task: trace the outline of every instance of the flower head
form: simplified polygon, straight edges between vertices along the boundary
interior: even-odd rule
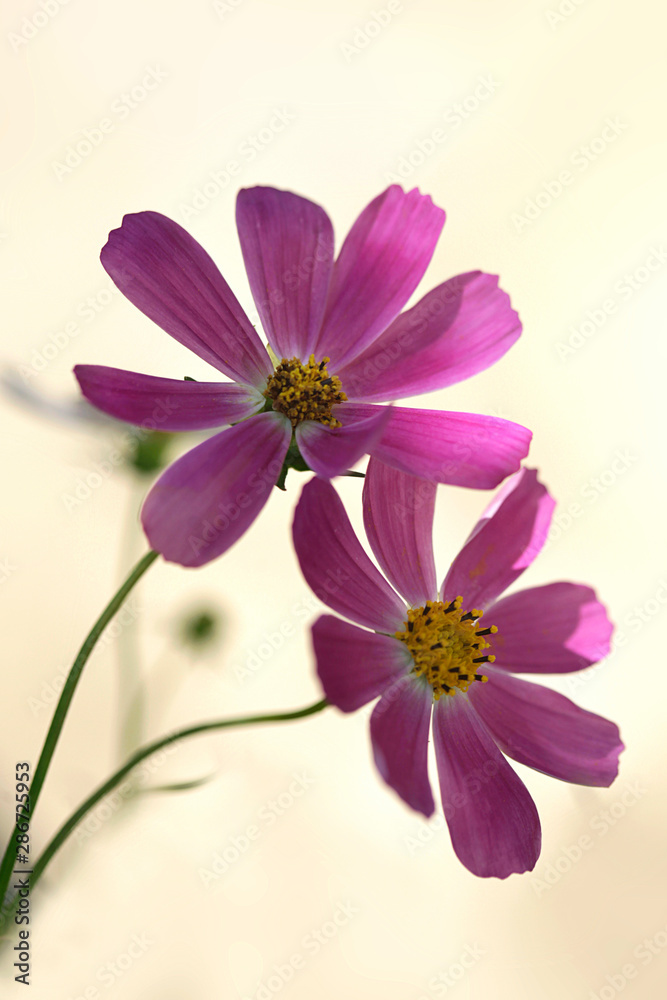
[[[400,312],[418,285],[432,256],[446,216],[428,197],[393,185],[367,205],[352,227],[335,261],[333,227],[323,208],[293,193],[260,187],[240,191],[237,202],[237,225],[250,286],[276,365],[212,259],[181,226],[154,211],[127,215],[101,252],[102,265],[125,296],[168,333],[230,379],[226,382],[181,381],[93,365],[78,365],[74,370],[86,399],[117,418],[166,431],[187,431],[234,425],[210,437],[167,468],[148,495],[141,516],[150,543],[170,561],[198,567],[226,550],[239,538],[261,510],[286,461],[293,467],[308,467],[326,479],[342,473],[368,452],[406,472],[435,481],[477,488],[492,488],[518,467],[529,446],[530,431],[510,421],[485,416],[382,406],[376,404],[444,387],[480,371],[499,359],[520,335],[520,322],[495,277],[478,271],[462,274],[436,287],[411,309]]]
[[[539,855],[541,835],[538,814],[529,793],[503,755],[562,780],[585,785],[609,786],[616,776],[622,746],[617,725],[577,706],[563,695],[515,676],[519,673],[561,673],[581,670],[608,654],[612,625],[591,587],[564,581],[500,596],[534,560],[545,540],[555,504],[533,470],[524,469],[505,485],[472,532],[438,590],[431,536],[436,486],[370,459],[363,494],[364,522],[369,542],[386,580],[360,546],[334,488],[315,478],[305,486],[294,517],[294,543],[305,578],[324,603],[356,624],[325,614],[313,624],[313,640],[318,672],[327,700],[348,713],[380,696],[370,721],[374,758],[382,777],[411,807],[430,817],[435,807],[427,770],[427,751],[431,719],[443,809],[457,857],[475,875],[502,877],[532,869]]]

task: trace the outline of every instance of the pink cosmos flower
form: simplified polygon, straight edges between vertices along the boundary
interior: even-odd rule
[[[226,551],[254,521],[284,467],[309,468],[326,479],[342,473],[368,452],[404,471],[439,482],[484,489],[492,488],[518,468],[530,445],[530,431],[510,421],[479,415],[378,406],[382,402],[442,388],[479,372],[500,358],[520,335],[520,321],[494,276],[477,271],[462,274],[436,287],[411,309],[400,313],[426,271],[446,216],[428,197],[393,185],[367,205],[352,227],[335,262],[333,227],[323,208],[293,193],[260,187],[240,191],[237,202],[237,226],[251,291],[277,364],[272,359],[231,290],[205,250],[175,222],[153,211],[127,215],[101,252],[103,266],[126,297],[168,333],[233,381],[221,382],[180,381],[94,365],[78,365],[74,371],[87,400],[116,418],[165,431],[189,431],[233,425],[198,445],[168,468],[150,491],[141,513],[150,544],[172,562],[197,567]]]
[[[443,809],[457,857],[474,875],[503,877],[534,868],[541,846],[540,822],[531,796],[503,755],[562,780],[585,785],[609,786],[616,776],[622,744],[616,724],[580,708],[558,692],[516,677],[515,673],[564,673],[583,669],[608,654],[612,627],[592,588],[562,581],[499,597],[535,559],[546,537],[555,504],[533,470],[524,469],[508,482],[475,527],[438,590],[431,537],[436,486],[370,459],[363,492],[364,523],[370,545],[387,581],[362,549],[333,486],[315,478],[304,487],[294,518],[294,543],[306,581],[329,607],[357,624],[323,614],[312,629],[318,673],[328,701],[348,713],[381,696],[371,715],[370,729],[375,761],[381,775],[409,806],[430,817],[435,807],[426,767],[431,715]]]

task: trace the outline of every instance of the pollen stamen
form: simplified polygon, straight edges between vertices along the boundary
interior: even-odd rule
[[[463,598],[459,596],[447,605],[441,601],[426,602],[424,606],[408,610],[404,630],[394,634],[408,646],[414,660],[413,675],[426,678],[433,688],[434,699],[438,700],[443,694],[453,696],[458,691],[466,692],[473,681],[485,682],[489,679],[483,674],[477,672],[474,665],[487,662],[492,663],[496,659],[493,654],[480,654],[482,650],[490,648],[490,643],[481,637],[497,633],[497,626],[480,629],[476,628],[477,620],[482,617],[483,611],[477,608],[461,614]]]
[[[272,403],[273,409],[286,415],[294,427],[305,420],[314,420],[333,428],[342,426],[340,422],[332,414],[332,407],[348,398],[342,390],[342,385],[338,376],[330,376],[327,370],[328,357],[324,358],[318,363],[312,353],[307,364],[302,363],[296,356],[289,360],[283,358],[267,381],[267,386],[264,394]]]

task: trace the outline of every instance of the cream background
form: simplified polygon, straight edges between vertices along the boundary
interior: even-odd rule
[[[233,220],[236,189],[258,183],[290,188],[325,205],[340,237],[400,163],[439,126],[447,138],[406,178],[448,211],[447,225],[419,294],[450,275],[476,267],[499,274],[524,322],[524,338],[498,365],[468,382],[414,403],[509,416],[535,430],[530,458],[564,510],[578,511],[521,581],[523,587],[566,578],[594,584],[626,639],[603,666],[580,679],[557,678],[551,685],[619,723],[627,746],[617,783],[606,791],[569,786],[516,766],[536,799],[543,824],[543,851],[533,875],[478,881],[458,864],[440,820],[426,827],[383,785],[372,766],[365,711],[346,718],[332,710],[300,723],[201,738],[172,753],[152,783],[214,776],[203,788],[178,795],[145,795],[77,845],[72,838],[34,894],[32,998],[187,999],[264,997],[260,987],[297,952],[306,963],[279,992],[288,1000],[336,997],[418,1000],[433,997],[574,1000],[617,995],[640,1000],[662,996],[666,979],[664,670],[656,656],[667,597],[664,519],[664,325],[667,261],[626,300],[613,286],[665,243],[664,14],[655,2],[562,1],[563,19],[550,25],[558,0],[459,3],[407,0],[363,50],[344,49],[384,3],[242,0],[234,4],[69,0],[24,45],[10,38],[41,6],[9,0],[2,12],[2,192],[0,204],[3,363],[23,367],[73,320],[79,330],[28,384],[60,400],[76,394],[71,369],[76,362],[103,363],[162,375],[208,377],[210,370],[117,295],[88,323],[78,311],[90,295],[103,304],[109,285],[98,252],[124,213],[152,208],[178,219],[208,249],[254,319]],[[292,554],[288,527],[303,478],[292,473],[287,494],[275,492],[254,528],[224,557],[196,573],[158,562],[137,592],[138,625],[97,650],[86,670],[31,831],[37,848],[116,764],[118,644],[138,639],[151,701],[150,736],[201,718],[302,706],[319,697],[302,617],[309,595]],[[71,661],[87,629],[146,545],[139,532],[127,543],[127,520],[135,519],[141,494],[119,470],[71,512],[62,499],[114,449],[113,438],[37,417],[3,398],[4,529],[1,543],[4,665],[2,749],[6,836],[15,760],[36,760],[50,713],[33,707]],[[436,531],[441,577],[489,496],[442,487]],[[204,599],[224,610],[226,635],[216,650],[194,664],[172,640],[176,618]],[[295,116],[231,182],[186,221],[181,207],[271,119],[276,108]],[[258,841],[207,888],[199,873],[253,822],[261,828]],[[114,125],[91,155],[59,181],[52,164],[105,117]],[[574,181],[519,232],[513,216],[568,167]],[[618,308],[579,348],[563,358],[557,347],[610,297]],[[167,78],[122,120],[113,103],[156,66]],[[287,788],[297,772],[314,782],[270,827],[257,816]],[[609,117],[625,128],[584,171],[569,159],[601,133]],[[317,954],[303,940],[335,916],[341,901],[359,910]],[[244,680],[238,670],[286,622],[295,634]],[[360,486],[347,480],[340,488],[358,525]],[[135,932],[152,943],[129,966],[123,957]],[[464,100],[478,105],[458,127],[445,114]],[[485,100],[473,98],[481,80],[490,76],[498,87]],[[566,854],[585,835],[591,847],[572,865]],[[657,935],[656,954],[646,961],[634,950]],[[543,882],[551,864],[564,870],[554,885]],[[1,995],[20,994],[9,977]],[[616,820],[600,833],[606,809]],[[103,970],[120,960],[122,976]],[[622,983],[627,962],[637,975]]]

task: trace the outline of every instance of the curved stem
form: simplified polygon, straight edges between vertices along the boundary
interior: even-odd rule
[[[34,887],[49,862],[84,816],[102,799],[114,789],[130,771],[146,758],[172,743],[188,737],[226,728],[286,721],[307,717],[323,710],[329,703],[324,699],[302,709],[281,713],[259,715],[212,721],[187,727],[155,740],[136,751],[125,764],[91,794],[62,826],[54,836],[34,865],[30,881],[31,888]],[[8,914],[13,910],[10,903]]]
[[[126,580],[108,604],[88,634],[71,668],[54,713],[30,786],[29,803],[21,809],[0,866],[0,903],[4,900],[14,864],[16,837],[20,823],[32,818],[47,773],[71,702],[84,667],[101,634],[120,607],[128,594],[150,566],[158,557],[159,553],[151,550],[139,561]]]
[[[145,707],[145,697],[144,682],[140,668],[138,650],[138,635],[139,627],[138,616],[134,615],[131,623],[122,629],[115,643],[117,658],[118,706],[119,717],[118,750],[117,763],[121,762],[142,743]],[[141,483],[137,489],[137,483],[133,480],[128,508],[122,546],[123,554],[121,566],[125,566],[136,558],[136,542],[140,533],[137,529],[137,510],[145,491]]]

